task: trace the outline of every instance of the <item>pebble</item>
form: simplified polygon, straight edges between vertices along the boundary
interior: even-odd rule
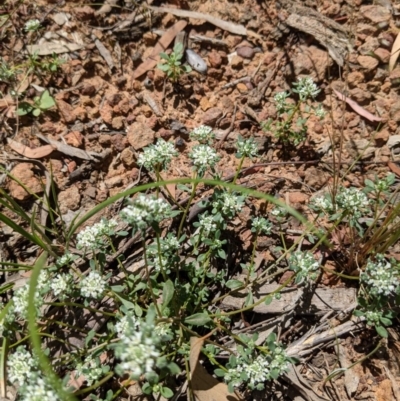
[[[243,46],[236,49],[236,51],[237,55],[243,58],[248,59],[252,59],[255,53],[255,50],[252,48],[248,46]]]
[[[203,124],[212,127],[214,127],[218,119],[222,117],[223,113],[219,108],[215,107],[208,109],[203,116],[202,121]]]
[[[190,49],[186,49],[186,58],[189,65],[196,71],[200,73],[206,73],[207,71],[207,65],[205,61],[196,53],[192,50]]]

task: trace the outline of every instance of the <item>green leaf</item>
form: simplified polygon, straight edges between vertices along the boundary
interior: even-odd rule
[[[160,389],[160,392],[163,397],[167,398],[171,398],[174,394],[172,390],[167,387],[163,387],[163,385]]]
[[[386,329],[382,326],[375,326],[375,328],[377,332],[381,337],[386,338],[388,337],[388,333]]]
[[[187,324],[198,326],[201,326],[206,324],[210,322],[212,320],[206,312],[201,312],[203,313],[197,313],[188,317],[183,321]]]
[[[40,98],[40,108],[45,110],[50,108],[56,105],[54,98],[51,96],[48,90],[45,90],[42,94]]]
[[[165,60],[169,61],[170,57],[165,53],[161,53],[159,54],[160,58],[161,58]]]
[[[126,308],[128,310],[134,310],[136,306],[136,305],[120,296],[117,293],[113,294],[117,297]]]
[[[253,304],[254,302],[254,300],[252,292],[250,291],[247,295],[246,297],[244,306],[246,307]]]
[[[267,296],[264,302],[265,305],[267,305],[271,304],[272,300],[273,302],[273,298],[270,294],[269,296]]]
[[[392,323],[393,322],[389,319],[384,317],[380,317],[380,319],[379,319],[383,325],[388,326],[390,326]]]
[[[36,118],[37,117],[41,114],[41,112],[40,108],[33,108],[32,112],[32,116],[33,114]]]
[[[183,53],[183,44],[181,42],[177,42],[179,43],[176,43],[173,49],[173,51],[176,55],[177,54]]]
[[[163,307],[167,307],[171,300],[172,300],[175,290],[173,282],[171,280],[168,280],[164,283],[163,288],[163,292],[162,296],[163,300]]]
[[[26,102],[20,102],[17,109],[17,115],[19,116],[23,116],[28,114],[33,110],[33,106],[30,104]]]
[[[157,66],[161,71],[165,72],[170,71],[170,66],[167,64],[158,64]]]
[[[242,287],[244,283],[242,281],[233,279],[234,280],[228,280],[225,285],[230,289],[233,290]]]
[[[121,285],[114,285],[116,286],[112,286],[110,287],[112,291],[119,293],[119,292],[123,292],[125,289],[125,287]]]
[[[215,375],[218,377],[224,377],[226,372],[223,370],[218,368],[214,370]]]

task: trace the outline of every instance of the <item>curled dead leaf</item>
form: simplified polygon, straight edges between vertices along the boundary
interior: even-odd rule
[[[28,158],[35,159],[37,159],[45,157],[51,154],[55,149],[54,147],[50,145],[46,145],[33,149],[26,146],[18,142],[8,138],[7,141],[9,146],[16,152]]]

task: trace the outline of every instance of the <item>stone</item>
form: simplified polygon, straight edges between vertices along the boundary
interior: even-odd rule
[[[100,114],[102,118],[105,123],[111,125],[112,123],[113,114],[113,110],[111,105],[107,103],[104,103],[100,110]]]
[[[240,46],[242,47],[238,47],[236,50],[237,55],[245,59],[252,59],[255,53],[255,49],[249,46]]]
[[[111,144],[111,135],[105,134],[103,134],[99,136],[98,143],[104,147],[109,147]]]
[[[155,132],[146,124],[139,122],[135,122],[128,127],[127,135],[127,139],[129,143],[135,150],[139,150],[153,143],[155,138]]]
[[[309,197],[308,195],[301,192],[289,192],[289,200],[291,204],[305,204]]]
[[[238,69],[242,68],[243,64],[243,58],[237,55],[236,55],[232,57],[231,62],[231,67],[234,69]]]
[[[384,22],[388,23],[390,20],[392,15],[390,10],[386,7],[375,5],[366,5],[368,6],[363,6],[359,9],[361,14],[372,22],[376,24],[380,24],[380,23]]]
[[[361,55],[368,55],[374,52],[380,45],[380,44],[377,38],[373,37],[368,37],[362,45],[358,47],[358,53]]]
[[[220,109],[216,107],[212,107],[205,112],[202,119],[202,123],[207,126],[214,127],[218,119],[222,117],[223,113]]]
[[[270,65],[276,58],[277,57],[277,53],[271,52],[267,52],[265,53],[264,54],[263,63],[266,65]]]
[[[355,101],[361,105],[363,105],[368,104],[371,99],[371,94],[368,92],[357,87],[355,88],[350,90],[350,98]]]
[[[318,83],[323,81],[327,73],[328,67],[332,66],[333,62],[327,51],[321,49],[313,45],[309,46],[301,45],[294,56],[291,64],[294,66],[294,75],[300,77],[305,75],[313,77],[314,82]],[[291,74],[292,72],[288,67],[287,72]]]
[[[347,80],[349,87],[356,87],[362,82],[364,82],[364,75],[362,72],[358,71],[353,71],[348,74]]]
[[[65,139],[67,144],[74,147],[81,147],[83,144],[83,139],[82,134],[78,131],[72,131],[70,132],[64,136],[64,140]]]
[[[87,114],[86,109],[81,106],[74,107],[73,114],[76,120],[85,121],[87,117]]]
[[[382,131],[377,132],[374,136],[374,139],[376,146],[382,147],[383,146],[387,143],[390,136],[390,135],[389,131],[385,128],[384,128],[380,130]]]
[[[68,103],[63,100],[57,100],[57,105],[61,115],[65,123],[69,124],[75,122],[74,108]]]
[[[362,56],[358,56],[357,59],[358,63],[365,69],[369,71],[371,71],[375,69],[378,66],[379,62],[380,61],[375,58],[370,56],[366,56],[360,55]]]
[[[96,92],[96,87],[93,85],[89,83],[84,83],[81,91],[82,95],[89,96],[93,96]]]
[[[68,210],[78,210],[80,206],[81,197],[79,189],[75,186],[72,186],[61,192],[58,195],[58,201],[61,213],[63,214],[67,213]]]
[[[248,92],[248,88],[247,88],[246,84],[242,83],[238,83],[237,86],[238,91],[241,93],[246,93]]]
[[[208,55],[208,60],[212,68],[218,68],[221,66],[222,62],[222,58],[220,54],[217,51],[213,50]]]
[[[388,63],[390,58],[390,52],[386,49],[380,47],[375,50],[374,53],[383,63]]]
[[[89,6],[85,6],[81,7],[75,7],[74,6],[73,11],[78,20],[84,21],[88,21],[89,20],[93,17],[95,12],[94,9]]]
[[[124,127],[124,117],[120,116],[119,116],[112,118],[112,122],[111,125],[113,129],[120,130]]]
[[[134,153],[131,149],[127,148],[123,150],[120,155],[121,159],[122,162],[125,167],[129,168],[133,167],[136,163],[136,159]]]
[[[34,166],[30,163],[20,163],[13,168],[10,172],[11,176],[15,177],[18,180],[28,188],[29,188],[30,192],[35,194],[43,192],[45,185],[44,180],[39,180],[34,174],[33,170]],[[21,186],[15,181],[10,179],[8,187],[11,197],[21,201],[25,201],[31,197],[31,194],[29,193]]]

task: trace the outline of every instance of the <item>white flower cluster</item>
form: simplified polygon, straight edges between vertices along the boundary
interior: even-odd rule
[[[170,217],[171,209],[169,204],[165,201],[161,199],[156,199],[140,194],[133,202],[133,203],[122,210],[120,214],[120,218],[132,226],[134,230],[144,231],[154,222],[158,223],[164,219]]]
[[[84,277],[80,283],[80,292],[83,297],[88,298],[98,299],[105,293],[107,283],[105,281],[99,273],[95,271],[91,271],[86,277]]]
[[[196,128],[189,134],[189,135],[192,140],[196,140],[201,143],[203,144],[207,144],[211,143],[214,138],[215,140],[215,135],[211,127],[204,125],[201,126]]]
[[[103,370],[100,366],[100,361],[90,355],[84,359],[84,361],[76,365],[76,377],[84,376],[85,380],[87,381],[87,385],[90,386],[101,378],[103,374]]]
[[[224,191],[220,193],[218,199],[213,202],[213,207],[221,212],[224,216],[231,217],[241,210],[244,204],[244,200],[243,197],[238,196],[232,193]]]
[[[324,195],[326,196],[321,196],[315,197],[311,199],[310,206],[317,211],[331,212],[334,208],[331,200],[328,196]]]
[[[116,323],[114,328],[116,333],[120,336],[121,336],[127,333],[133,326],[135,329],[139,327],[139,321],[132,316],[130,315],[125,315],[120,318],[120,320]]]
[[[304,101],[309,98],[315,98],[318,94],[320,91],[316,85],[311,77],[302,77],[304,78],[299,78],[298,82],[294,83],[293,85],[296,89],[293,90],[296,94],[297,92],[301,101]]]
[[[277,206],[275,208],[270,211],[271,215],[279,219],[281,219],[287,216],[288,212],[286,208]]]
[[[18,384],[19,386],[23,386],[27,384],[30,379],[36,374],[35,372],[38,367],[38,361],[32,356],[30,352],[26,350],[24,346],[19,346],[15,352],[9,354],[7,362],[7,377],[9,381],[13,384]]]
[[[382,316],[381,313],[374,311],[366,311],[364,315],[367,321],[367,324],[370,326],[380,326],[381,324],[381,320],[380,320]]]
[[[172,260],[175,256],[176,251],[179,249],[180,245],[178,239],[170,232],[166,237],[159,239],[160,247],[160,252],[156,243],[153,244],[146,249],[146,254],[148,263],[154,267],[156,271],[160,271],[172,264],[173,262]]]
[[[69,252],[67,252],[61,257],[57,259],[56,263],[58,267],[62,267],[67,265],[71,263],[75,258],[75,256]]]
[[[220,159],[220,157],[214,149],[207,145],[200,144],[192,148],[192,152],[189,153],[189,157],[192,161],[195,170],[201,174],[205,172],[209,168],[213,168]]]
[[[25,285],[15,290],[12,299],[13,303],[8,312],[6,317],[7,321],[18,318],[26,319],[28,314],[28,307],[29,285],[29,281]],[[38,315],[40,315],[40,308],[44,303],[44,299],[43,295],[46,294],[49,287],[49,275],[47,270],[42,269],[39,276],[36,288],[35,299],[35,305]]]
[[[108,220],[104,219],[102,221],[86,228],[77,234],[77,244],[76,246],[78,250],[84,249],[93,251],[102,247],[106,244],[104,238],[114,234],[114,230],[118,224],[115,220],[106,221]]]
[[[138,162],[138,166],[143,166],[150,171],[158,166],[162,166],[165,170],[172,159],[172,158],[178,155],[178,153],[172,143],[167,142],[161,138],[158,140],[156,145],[151,145],[145,148],[142,154],[139,155]]]
[[[73,276],[67,273],[57,274],[54,278],[51,279],[50,283],[50,287],[52,290],[54,295],[62,300],[66,299],[73,289]]]
[[[202,233],[203,237],[208,237],[210,233],[211,233],[215,232],[217,228],[217,224],[213,221],[213,216],[207,214],[203,214],[199,216],[198,228],[199,226],[203,231]]]
[[[153,372],[157,358],[161,355],[158,349],[160,338],[155,336],[154,325],[147,322],[141,322],[139,325],[133,324],[134,320],[130,318],[128,330],[120,333],[120,341],[116,349],[116,355],[121,361],[118,368],[122,374],[129,373],[133,379],[137,379],[144,374]]]
[[[319,267],[319,263],[314,259],[313,255],[309,252],[295,251],[297,252],[293,252],[288,261],[289,267],[292,270],[298,273],[296,279],[296,283],[301,283],[304,279],[308,277],[311,279],[316,279],[316,272]]]
[[[237,141],[236,145],[238,152],[238,157],[248,157],[252,159],[252,158],[257,156],[258,152],[258,146],[255,142],[253,138],[245,139],[244,139],[240,136]]]
[[[338,193],[335,199],[338,207],[350,213],[356,217],[361,215],[362,211],[370,207],[370,203],[365,193],[358,189],[353,187],[349,188],[344,188],[342,187]]]
[[[60,399],[56,391],[53,390],[46,381],[46,380],[41,377],[37,376],[36,378],[28,383],[23,390],[23,394],[22,401],[57,401]]]
[[[278,92],[280,93],[276,93],[274,97],[275,105],[277,109],[278,113],[284,113],[286,110],[286,105],[287,107],[286,100],[289,96],[290,95],[286,92]]]
[[[378,296],[382,295],[387,296],[394,292],[400,283],[398,271],[396,269],[390,262],[385,259],[384,255],[380,254],[377,254],[374,261],[370,259],[367,262],[365,272],[361,273],[360,278],[368,287],[371,294]]]
[[[32,20],[28,20],[25,24],[24,30],[27,32],[31,32],[35,31],[39,29],[41,25],[40,21],[38,19],[34,19]]]
[[[265,234],[265,235],[269,235],[271,232],[272,228],[272,224],[269,220],[262,217],[255,217],[252,222],[252,231]]]

